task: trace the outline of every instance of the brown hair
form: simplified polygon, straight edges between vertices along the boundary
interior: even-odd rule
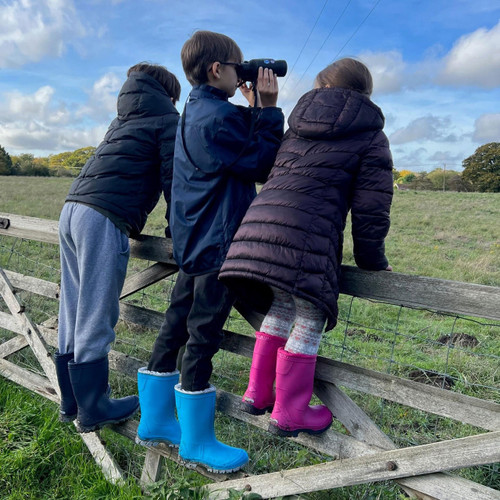
[[[153,64],[145,62],[141,62],[134,65],[127,70],[127,78],[133,72],[142,72],[147,74],[157,80],[163,87],[167,93],[172,98],[174,105],[180,98],[181,87],[179,82],[175,75],[169,71],[163,66],[157,64]]]
[[[195,32],[184,44],[181,51],[181,59],[183,67],[187,79],[193,86],[208,82],[207,71],[214,62],[227,62],[232,60],[235,62],[242,62],[243,58],[242,52],[238,46],[232,39],[225,35],[209,31],[200,30]]]
[[[316,77],[316,87],[337,87],[344,88],[356,91],[369,97],[373,90],[373,81],[369,70],[362,62],[349,58],[343,58],[331,64],[318,73]]]

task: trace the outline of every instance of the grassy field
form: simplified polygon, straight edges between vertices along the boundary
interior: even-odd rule
[[[497,325],[417,311],[341,297],[339,326],[324,335],[320,351],[322,355],[406,377],[416,368],[433,370],[449,377],[455,391],[499,402],[500,375],[499,370],[500,337]],[[500,196],[495,194],[405,191],[395,193],[391,217],[392,223],[385,252],[396,272],[500,286]],[[120,488],[105,481],[72,427],[57,423],[56,406],[0,378],[0,499],[79,498],[140,498],[141,492],[133,480]],[[349,394],[400,445],[417,444],[473,434],[479,430],[398,405],[357,394]],[[217,420],[219,436],[228,443],[245,447],[252,458],[250,473],[260,473],[316,463],[325,459],[287,441],[275,439],[221,415]],[[0,177],[0,212],[57,219],[72,179],[63,178]],[[0,236],[0,266],[57,281],[57,246],[22,244]],[[214,384],[236,393],[243,393],[250,361],[222,352],[216,356]],[[200,487],[206,480],[177,465],[168,464],[163,479],[149,496],[153,498],[182,498],[187,485]],[[310,495],[309,499],[402,499],[399,489],[391,484],[376,484],[342,489]],[[120,322],[117,328],[117,349],[146,360],[156,332],[139,332]],[[104,435],[121,465],[133,476],[138,476],[144,453],[139,447],[105,430]],[[172,283],[165,281],[129,298],[131,302],[160,311],[165,311],[165,300]],[[460,471],[461,475],[500,490],[498,465]],[[465,333],[479,340],[476,346],[452,349],[437,341],[442,334]],[[56,313],[53,305],[26,296],[27,308],[38,322]],[[163,235],[165,205],[161,201],[150,217],[144,233]],[[230,320],[229,329],[251,334],[251,329],[235,315]],[[354,264],[348,226],[346,233],[344,264]],[[112,381],[117,392],[135,391],[134,384]],[[15,359],[20,364],[30,364],[29,355],[24,354]],[[132,260],[131,272],[144,266],[144,262]],[[9,334],[0,329],[0,343]]]

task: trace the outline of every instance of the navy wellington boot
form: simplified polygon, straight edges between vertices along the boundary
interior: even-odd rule
[[[109,399],[108,380],[109,372],[108,357],[106,356],[95,361],[84,363],[75,363],[70,361],[68,365],[71,382],[78,407],[77,418],[77,430],[83,433],[96,431],[105,425],[120,423],[132,417],[139,410],[139,398],[135,396],[129,396],[118,399]]]
[[[218,441],[215,436],[214,426],[216,395],[215,387],[211,386],[204,391],[190,392],[182,390],[179,383],[175,388],[175,397],[179,421],[181,429],[181,439],[179,451],[179,455],[189,469],[199,465],[205,467],[209,472],[222,473],[232,472],[238,470],[248,462],[248,456],[245,450],[229,446]]]
[[[155,446],[160,442],[172,447],[179,447],[181,432],[175,413],[175,401],[174,388],[179,380],[179,371],[165,373],[152,371],[148,371],[146,366],[138,370],[138,387],[141,412],[141,419],[137,430],[136,443],[145,446]]]
[[[57,350],[54,356],[55,367],[61,394],[61,401],[59,413],[59,420],[62,422],[72,422],[77,416],[77,403],[73,391],[69,374],[68,366],[68,362],[73,361],[74,357],[74,353],[61,354]]]

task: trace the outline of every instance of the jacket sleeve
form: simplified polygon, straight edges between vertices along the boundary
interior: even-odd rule
[[[369,270],[384,270],[388,265],[388,261],[385,255],[385,247],[384,240],[388,233],[390,225],[390,208],[392,200],[393,190],[392,158],[387,137],[381,131],[375,137],[362,158],[360,167],[355,181],[351,209],[353,248],[355,261],[358,267]]]
[[[160,160],[160,167],[161,185],[167,206],[165,218],[169,223],[170,212],[171,192],[173,168],[173,161],[175,140],[178,121],[178,115],[168,115],[167,119],[163,126],[158,139]],[[169,226],[165,228],[166,237],[171,237]]]
[[[255,122],[253,132],[249,138],[251,123],[249,114],[242,112],[241,108],[235,106],[234,111],[225,117],[214,136],[214,146],[219,154],[220,164],[221,169],[226,171],[230,174],[250,182],[265,182],[272,167],[283,137],[284,117],[280,108],[270,107],[255,109],[251,109]],[[239,154],[244,149],[243,154]]]

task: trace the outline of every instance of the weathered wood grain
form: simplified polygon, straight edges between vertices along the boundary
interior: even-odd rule
[[[44,341],[36,325],[30,319],[24,311],[24,307],[17,298],[8,278],[2,269],[0,269],[0,295],[4,300],[8,308],[22,329],[22,333],[25,337],[43,370],[51,382],[54,389],[59,395],[59,388],[54,363],[48,351]]]
[[[248,484],[252,491],[266,498],[324,490],[339,487],[420,475],[495,462],[500,460],[500,431],[464,438],[383,452],[364,457],[340,460],[313,466],[305,467],[226,482],[222,485],[209,485],[210,498],[219,499],[228,498],[228,488],[243,490]]]
[[[178,271],[178,267],[170,264],[160,263],[156,263],[146,269],[127,278],[124,284],[120,298],[121,299],[125,298],[175,273]]]

